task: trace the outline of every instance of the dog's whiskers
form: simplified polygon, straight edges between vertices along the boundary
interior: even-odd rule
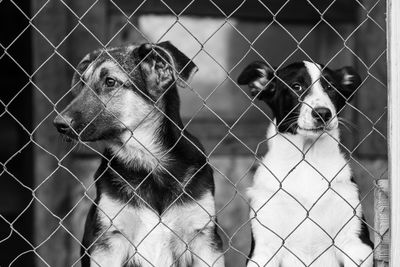
[[[353,131],[349,128],[351,127],[349,127],[344,123],[339,121],[339,125],[343,126],[347,131],[351,132]]]
[[[338,122],[340,126],[341,124],[347,131],[352,132],[352,130],[357,130],[356,125],[353,123],[343,118],[338,118]]]
[[[355,129],[357,128],[357,125],[352,122],[351,121],[341,117],[338,117],[339,122],[345,123],[349,126],[350,126]]]
[[[282,123],[289,124],[287,128],[286,126],[285,132],[286,131],[295,125],[296,125],[299,117],[298,115],[296,116],[285,121],[285,120],[281,123],[277,125],[279,127]],[[296,112],[291,113],[293,114]],[[300,113],[298,112],[297,112],[298,114]]]
[[[285,132],[286,131],[288,130],[297,124],[297,120],[293,122],[286,128]]]

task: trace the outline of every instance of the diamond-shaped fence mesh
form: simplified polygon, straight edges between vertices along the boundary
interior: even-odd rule
[[[373,266],[388,266],[387,148],[386,0],[190,0],[87,0],[83,1],[63,0],[0,0],[1,36],[0,66],[4,83],[0,98],[1,149],[0,154],[0,266],[143,266],[341,266],[331,260],[336,259],[346,266]],[[277,121],[271,107],[237,82],[239,74],[255,60],[271,68],[274,79],[283,84],[288,81],[276,72],[293,62],[306,61],[319,64],[322,73],[351,65],[360,75],[361,83],[347,98],[336,114],[340,135],[332,134],[327,126],[316,136],[303,135],[304,147],[299,147]],[[303,105],[315,111],[303,96],[319,84],[329,84],[333,94],[341,94],[334,84],[323,75],[302,92],[295,92],[292,85],[286,84],[293,94],[298,94],[297,103],[284,116],[289,117]],[[351,249],[341,241],[344,234],[358,236],[359,232],[367,233],[374,244],[372,250],[366,254],[357,248]],[[312,148],[327,149],[324,138],[343,153],[337,164],[336,154],[320,160]],[[351,184],[350,177],[358,186],[358,199],[341,188],[343,183]],[[59,134],[53,124],[56,115],[67,127],[59,128],[70,137]],[[264,159],[266,153],[275,159],[291,153],[297,156],[279,161]],[[70,103],[75,107],[69,120],[62,110]],[[169,41],[185,55],[173,51],[163,41]],[[280,139],[280,154],[270,147]],[[266,135],[267,129],[280,129],[275,133]],[[289,129],[299,122],[289,119]],[[366,229],[352,229],[359,224],[365,225]],[[194,71],[193,62],[199,71],[189,80]],[[285,107],[289,99],[278,103]]]

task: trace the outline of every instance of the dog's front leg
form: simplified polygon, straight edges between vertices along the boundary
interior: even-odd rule
[[[216,249],[209,246],[205,247],[197,251],[194,251],[193,260],[193,267],[223,267],[225,266],[224,260],[224,256],[221,252],[216,250]]]
[[[127,236],[118,230],[123,228],[119,225],[117,229],[113,224],[118,225],[118,219],[116,219],[112,222],[104,219],[104,211],[100,211],[98,207],[101,203],[96,200],[96,204],[93,204],[89,212],[85,226],[85,230],[82,242],[81,257],[82,255],[82,267],[121,267],[129,258],[130,252],[133,251],[133,245],[128,241]],[[111,216],[108,217],[115,217],[115,215],[110,212]],[[103,206],[103,208],[108,206]]]
[[[247,267],[262,267],[266,266],[271,267],[277,267],[279,266],[278,262],[271,249],[264,247],[264,250],[254,250],[254,254],[253,255],[249,260],[247,264]]]
[[[280,238],[270,231],[263,225],[262,225],[257,221],[253,221],[252,224],[253,238],[254,246],[252,254],[250,258],[247,263],[247,267],[265,267],[263,266],[272,267],[277,267],[281,265],[280,258],[281,255],[280,250],[282,246],[282,242]]]
[[[223,267],[225,266],[223,253],[221,252],[222,248],[222,244],[219,236],[215,233],[208,233],[205,235],[201,235],[196,238],[190,246],[190,249],[192,253],[193,263],[192,267]],[[214,236],[208,236],[216,234]]]
[[[256,230],[254,237],[254,249],[250,259],[249,259],[247,263],[247,267],[265,267],[263,266],[272,267],[276,267],[280,266],[280,254],[279,250],[281,249],[281,240],[275,235],[269,231],[259,225],[255,225],[253,222],[253,227],[256,226],[252,231]]]
[[[341,254],[343,259],[344,267],[353,267],[357,266],[364,267],[372,267],[373,265],[373,255],[371,247],[365,244],[359,239],[355,239],[348,242],[343,246]]]

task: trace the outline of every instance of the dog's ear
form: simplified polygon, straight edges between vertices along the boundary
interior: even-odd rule
[[[253,97],[257,96],[258,99],[261,99],[265,97],[272,97],[276,90],[275,86],[276,86],[274,79],[274,71],[266,64],[264,62],[256,61],[247,66],[238,77],[238,84],[242,85],[247,84]]]
[[[340,93],[344,95],[349,101],[349,99],[357,88],[361,85],[361,78],[359,74],[351,67],[344,67],[335,71],[339,81],[340,81],[341,87]]]
[[[149,92],[157,96],[174,83],[182,87],[186,87],[198,69],[196,65],[185,55],[169,42],[165,42],[154,45],[148,43],[141,45],[138,49],[139,56],[141,59],[141,69],[145,79],[147,88]]]
[[[158,46],[164,48],[172,57],[173,58],[178,76],[179,79],[177,81],[181,87],[186,87],[188,83],[190,83],[194,75],[198,70],[198,67],[194,64],[192,60],[190,59],[173,45],[168,41],[166,41],[158,44]]]

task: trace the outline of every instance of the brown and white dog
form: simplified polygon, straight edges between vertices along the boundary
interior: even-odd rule
[[[372,267],[372,245],[362,212],[357,185],[354,183],[348,161],[340,150],[339,121],[339,113],[361,83],[359,75],[350,67],[333,70],[318,64],[305,61],[291,64],[275,71],[263,62],[254,62],[244,69],[238,79],[238,83],[248,85],[253,96],[269,105],[276,118],[267,131],[268,151],[254,175],[253,184],[248,193],[251,205],[251,217],[253,240],[253,247],[249,257],[248,266],[294,267],[301,266],[340,267],[351,267],[355,266]]]
[[[180,113],[180,102],[176,85],[185,86],[197,70],[194,63],[168,41],[154,45],[145,44],[97,50],[85,56],[79,64],[72,83],[76,96],[68,106],[55,118],[54,123],[59,132],[73,139],[85,142],[98,141],[104,143],[105,150],[101,164],[95,176],[97,196],[87,218],[82,245],[82,266],[100,266],[105,267],[136,266],[224,266],[221,241],[215,223],[214,190],[213,171],[208,164],[201,145],[198,140],[183,128]]]

